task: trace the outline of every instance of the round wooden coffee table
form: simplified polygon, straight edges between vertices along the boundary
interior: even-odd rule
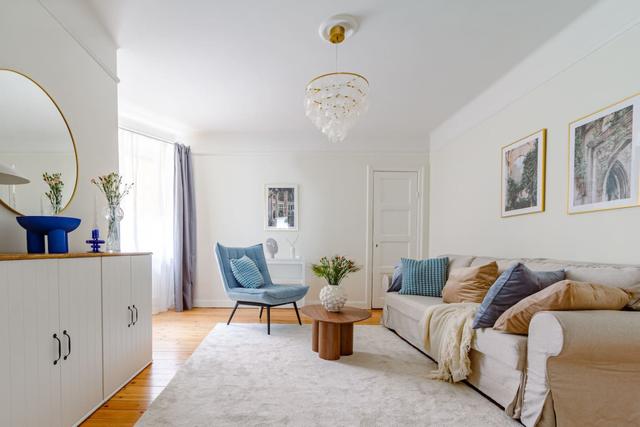
[[[354,322],[365,320],[371,317],[369,311],[352,307],[345,306],[340,312],[329,312],[320,305],[310,305],[300,308],[303,313],[313,319],[312,340],[312,350],[318,353],[319,357],[326,360],[338,360],[341,355],[349,355],[353,354],[353,330]]]

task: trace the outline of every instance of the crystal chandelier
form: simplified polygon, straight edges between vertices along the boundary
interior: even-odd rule
[[[336,46],[336,72],[318,76],[311,80],[306,87],[305,102],[305,114],[328,138],[332,142],[342,142],[346,137],[348,132],[358,119],[368,108],[368,94],[369,84],[367,79],[359,74],[348,72],[337,72],[337,46],[356,31],[357,23],[353,17],[346,15],[339,15],[331,18],[320,26],[320,36]]]

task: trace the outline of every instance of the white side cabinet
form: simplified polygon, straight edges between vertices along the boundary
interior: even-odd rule
[[[102,271],[104,366],[104,397],[111,396],[141,370],[151,362],[151,255],[126,257],[105,257],[102,261]]]
[[[151,361],[151,255],[102,257],[83,254],[62,257],[48,256],[42,259],[25,255],[23,260],[4,260],[0,253],[0,367],[0,426],[69,426],[77,424],[103,403],[110,395],[105,394],[107,379],[107,362],[112,357],[107,332],[111,331],[110,313],[115,313],[110,300],[106,301],[103,294],[111,298],[112,283],[105,283],[105,279],[114,281],[122,291],[122,303],[126,298],[124,294],[128,291],[127,305],[136,307],[128,318],[125,307],[122,323],[131,333],[120,338],[129,345],[117,344],[123,353],[118,360],[129,360],[121,375],[127,379]],[[136,324],[127,328],[127,321]],[[114,272],[121,274],[116,278],[112,277]]]
[[[100,274],[100,259],[49,259],[0,262],[0,339],[4,346],[0,353],[0,425],[73,425],[102,401],[102,334]]]
[[[284,285],[302,285],[306,284],[306,271],[304,259],[300,258],[291,259],[281,258],[271,258],[266,260],[273,284]],[[304,297],[299,303],[300,307],[304,305]]]

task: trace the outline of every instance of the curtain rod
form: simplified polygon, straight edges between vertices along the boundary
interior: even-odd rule
[[[135,134],[156,140],[159,142],[171,145],[175,145],[179,143],[177,142],[171,141],[167,139],[154,135],[130,128],[125,126],[120,126],[119,124],[118,128]]]

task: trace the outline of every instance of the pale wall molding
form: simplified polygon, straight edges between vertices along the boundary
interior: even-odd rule
[[[84,50],[89,57],[116,83],[120,82],[115,68],[115,60],[113,67],[108,65],[84,40],[83,36],[79,34],[79,30],[71,25],[48,5],[46,0],[37,0],[38,3],[55,22],[75,41],[80,48]],[[95,22],[91,25],[92,31],[102,31],[106,36],[106,31],[102,25],[96,17],[92,16]],[[89,18],[89,10],[78,10],[78,12],[83,19]],[[114,52],[116,48],[110,37],[104,36],[108,39],[108,43],[112,43]],[[75,7],[67,4],[68,7]],[[86,22],[81,24],[86,26]]]
[[[636,0],[605,0],[593,6],[563,30],[532,53],[483,92],[431,132],[430,137],[430,150],[439,150],[449,142],[458,138],[524,97],[611,42],[640,24],[640,3]]]

